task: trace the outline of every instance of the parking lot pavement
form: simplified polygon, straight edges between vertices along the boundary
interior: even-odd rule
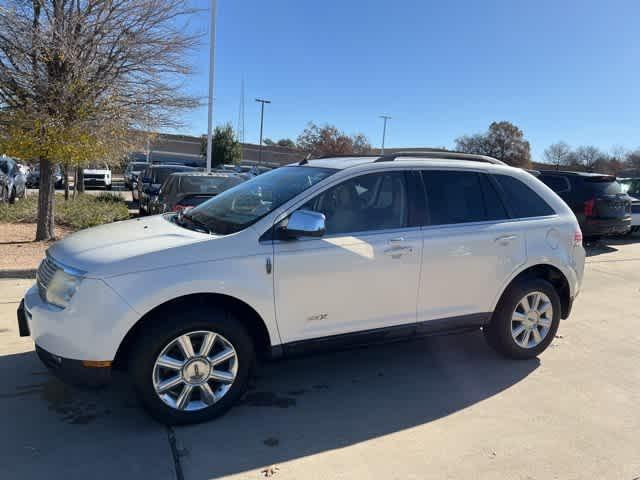
[[[552,346],[537,360],[522,362],[504,361],[486,347],[480,333],[441,337],[276,362],[261,367],[242,405],[215,422],[175,429],[178,470],[188,480],[219,478],[263,479],[263,469],[274,465],[273,479],[377,478],[452,479],[468,478],[543,479],[634,479],[640,476],[640,369],[640,310],[640,238],[636,242],[620,241],[591,250],[586,269],[585,282],[570,319],[563,322]],[[16,337],[15,304],[28,282],[0,280],[0,419],[6,433],[0,441],[0,471],[13,473],[6,478],[41,478],[43,473],[66,478],[176,478],[166,430],[148,419],[137,407],[125,382],[120,381],[111,389],[93,394],[64,387],[47,374],[31,353],[32,342]]]

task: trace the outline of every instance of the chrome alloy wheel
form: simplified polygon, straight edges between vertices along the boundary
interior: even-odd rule
[[[533,348],[540,344],[546,337],[551,327],[553,319],[553,309],[552,304],[548,296],[541,292],[535,291],[526,294],[516,306],[511,319],[511,333],[513,338],[517,345],[523,348]]]
[[[209,331],[195,331],[186,333],[171,341],[161,352],[155,362],[152,375],[153,386],[158,397],[167,405],[177,410],[186,411],[194,411],[206,408],[219,401],[231,389],[238,370],[238,360],[236,351],[232,344],[222,335]]]

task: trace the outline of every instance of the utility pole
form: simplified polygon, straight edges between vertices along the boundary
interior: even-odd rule
[[[259,155],[259,159],[258,164],[262,166],[262,161],[263,139],[263,132],[264,110],[264,104],[270,104],[272,101],[268,100],[256,98],[255,101],[261,103],[261,111],[260,128],[260,132]]]
[[[216,18],[217,0],[210,0],[210,52],[209,75],[208,106],[208,119],[206,163],[206,171],[208,174],[211,170],[212,162],[213,109],[214,91],[214,74],[215,62]]]
[[[381,155],[384,155],[386,133],[387,121],[391,119],[393,117],[386,115],[381,115],[380,118],[382,118],[384,122],[383,125],[382,143],[381,148]]]

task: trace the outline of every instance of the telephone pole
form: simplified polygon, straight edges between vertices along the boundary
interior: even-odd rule
[[[259,160],[258,164],[262,166],[262,160],[263,140],[263,133],[264,111],[264,104],[270,104],[272,101],[268,100],[257,98],[256,97],[255,101],[261,103],[261,107],[260,128],[260,132],[259,155]]]
[[[381,147],[381,155],[384,155],[386,133],[387,121],[391,119],[393,117],[386,115],[381,115],[380,118],[382,118],[384,123],[383,124],[382,144]]]

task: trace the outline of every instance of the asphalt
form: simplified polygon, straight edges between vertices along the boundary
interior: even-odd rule
[[[0,478],[21,479],[59,478],[70,479],[198,479],[221,478],[256,479],[270,475],[274,479],[380,478],[385,479],[636,479],[640,477],[640,328],[640,237],[591,248],[583,288],[570,319],[563,322],[552,346],[537,360],[514,362],[499,358],[484,344],[481,333],[436,337],[421,340],[275,362],[260,367],[243,402],[222,418],[206,424],[169,429],[154,422],[140,408],[125,377],[120,376],[112,387],[97,392],[68,388],[49,375],[36,358],[31,340],[18,338],[15,311],[29,280],[0,280],[0,424],[4,433],[0,438]]]

